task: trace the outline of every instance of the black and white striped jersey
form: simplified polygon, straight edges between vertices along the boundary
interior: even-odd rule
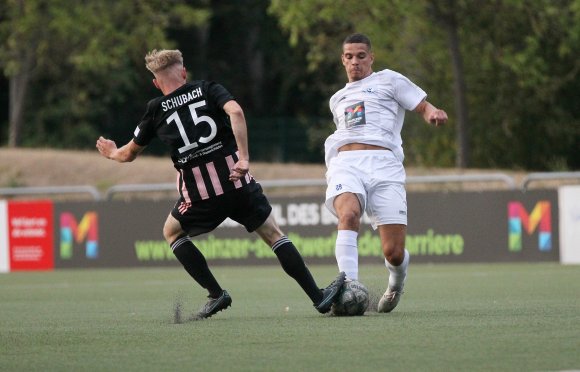
[[[230,170],[238,159],[237,146],[229,118],[223,108],[226,103],[235,98],[220,84],[200,80],[187,83],[170,94],[149,101],[146,112],[134,133],[134,142],[141,146],[146,146],[156,137],[169,146],[174,166],[178,172],[177,177],[177,188],[186,203],[208,199],[242,187],[254,181],[249,174],[244,178],[235,182],[229,180]]]

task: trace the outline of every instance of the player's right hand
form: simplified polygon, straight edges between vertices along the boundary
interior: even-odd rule
[[[107,139],[103,138],[105,137],[100,136],[96,143],[96,147],[98,150],[100,154],[109,159],[110,159],[112,154],[117,150],[117,147],[114,141]]]

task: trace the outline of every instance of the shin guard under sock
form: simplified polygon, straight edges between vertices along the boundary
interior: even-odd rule
[[[311,274],[309,270],[306,266],[302,257],[291,241],[285,236],[284,236],[272,245],[272,250],[276,255],[282,267],[287,274],[296,280],[315,305],[322,300],[322,294]]]
[[[405,248],[404,253],[404,260],[399,266],[395,266],[390,263],[385,259],[385,264],[388,269],[390,274],[389,277],[389,287],[395,290],[400,290],[403,288],[407,273],[407,269],[409,264],[410,258],[409,252]]]
[[[204,256],[187,236],[182,236],[174,241],[171,245],[174,254],[189,274],[199,285],[208,290],[210,296],[215,298],[222,294],[222,289],[211,272]]]
[[[356,231],[346,230],[338,230],[337,235],[335,249],[335,255],[337,262],[339,271],[344,271],[348,279],[354,280],[358,280],[358,253],[357,240],[358,234]]]

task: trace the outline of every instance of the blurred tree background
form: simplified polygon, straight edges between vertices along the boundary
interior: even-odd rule
[[[351,32],[364,32],[372,38],[375,55],[374,71],[387,68],[402,72],[429,93],[429,100],[449,112],[450,124],[437,130],[424,124],[418,116],[409,113],[402,133],[408,166],[492,168],[553,171],[580,169],[580,0],[415,0],[369,0],[361,3],[342,0],[130,0],[0,0],[0,146],[93,149],[96,138],[102,134],[122,143],[128,142],[148,100],[159,94],[151,83],[152,75],[145,69],[143,56],[153,48],[180,48],[192,79],[216,80],[232,91],[246,112],[253,161],[323,162],[323,140],[334,130],[327,99],[345,84],[346,77],[340,61],[342,39]],[[165,154],[162,144],[147,149],[150,154]]]

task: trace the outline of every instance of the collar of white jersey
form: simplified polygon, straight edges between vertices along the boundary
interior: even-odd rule
[[[359,83],[361,83],[375,75],[376,73],[377,72],[373,71],[368,76],[362,79],[352,82],[348,82],[347,81],[346,86],[350,86]]]

